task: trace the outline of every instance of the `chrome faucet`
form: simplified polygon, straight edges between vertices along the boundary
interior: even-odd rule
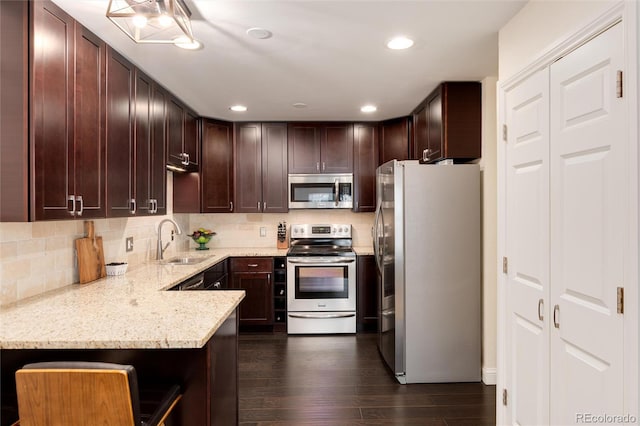
[[[157,253],[156,260],[162,260],[164,252],[172,241],[168,242],[163,248],[162,237],[162,226],[165,222],[169,222],[173,224],[176,232],[179,236],[182,232],[178,224],[173,220],[168,218],[161,221],[158,226],[157,249]],[[173,242],[173,231],[171,239]]]

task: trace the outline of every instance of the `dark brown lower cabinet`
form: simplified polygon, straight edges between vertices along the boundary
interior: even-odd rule
[[[357,332],[378,332],[379,314],[378,310],[379,302],[379,278],[374,256],[372,255],[357,256]]]
[[[167,421],[166,425],[201,425],[224,426],[238,424],[238,318],[236,310],[229,316],[212,337],[203,347],[190,349],[104,349],[82,350],[44,350],[36,349],[14,350],[2,350],[0,359],[1,365],[1,401],[0,426],[11,425],[17,418],[14,372],[27,363],[46,361],[98,361],[133,365],[136,370],[140,385],[146,388],[152,387],[154,383],[164,383],[179,384],[183,396]]]
[[[273,258],[269,257],[240,257],[238,258],[232,258],[230,262],[231,278],[231,288],[245,290],[246,294],[240,305],[239,312],[239,320],[240,326],[269,326],[273,325],[274,314],[273,281]]]

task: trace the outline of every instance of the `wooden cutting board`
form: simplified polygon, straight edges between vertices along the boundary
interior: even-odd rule
[[[84,221],[86,237],[75,240],[78,264],[79,278],[80,283],[87,283],[106,276],[106,272],[102,240],[102,237],[95,237],[94,225],[93,221]]]

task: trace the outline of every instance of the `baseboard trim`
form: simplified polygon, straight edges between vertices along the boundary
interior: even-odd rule
[[[493,368],[483,367],[482,370],[482,380],[484,384],[489,385],[496,385],[497,381],[497,370],[494,366]]]

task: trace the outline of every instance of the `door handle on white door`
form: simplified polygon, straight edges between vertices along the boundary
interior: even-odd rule
[[[553,315],[553,319],[554,327],[558,329],[560,328],[559,319],[559,305],[555,305],[554,308]]]
[[[539,299],[538,304],[538,317],[540,321],[543,321],[544,319],[544,312],[543,314],[544,303],[543,299]]]

